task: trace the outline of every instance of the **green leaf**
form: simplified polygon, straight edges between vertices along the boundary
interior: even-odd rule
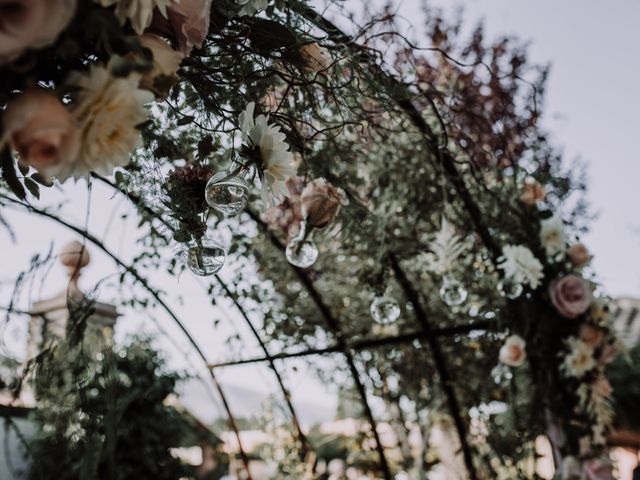
[[[213,141],[213,137],[209,134],[203,137],[198,143],[197,147],[198,153],[198,158],[201,160],[205,158],[212,153],[215,149]]]
[[[282,48],[288,47],[297,43],[296,37],[289,29],[275,21],[259,19],[251,26],[251,30],[249,34],[249,38],[253,47],[260,52],[265,53]]]
[[[38,185],[35,181],[28,177],[24,177],[24,184],[28,190],[32,195],[38,199],[40,198],[40,190]]]
[[[9,150],[5,148],[0,154],[0,165],[2,169],[2,177],[7,183],[9,187],[16,197],[23,201],[26,197],[26,192],[22,184],[17,177],[14,161]]]
[[[36,172],[29,176],[32,180],[43,186],[49,187],[53,186],[53,182],[43,177],[40,173]]]

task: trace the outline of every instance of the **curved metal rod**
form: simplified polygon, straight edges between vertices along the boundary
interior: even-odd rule
[[[46,211],[14,199],[4,194],[0,193],[0,197],[34,213],[54,221],[82,236],[88,240],[108,256],[120,267],[132,276],[158,303],[180,329],[204,363],[208,364],[206,357],[186,328],[155,290],[151,288],[146,279],[140,276],[134,268],[126,264],[113,253],[105,247],[103,243],[91,234],[76,226]],[[246,471],[248,480],[252,479],[249,468],[249,459],[243,448],[237,424],[231,410],[225,394],[220,383],[212,370],[207,368],[214,384],[223,404],[226,413],[228,417],[228,422],[234,433],[238,442],[239,451],[244,467]]]
[[[324,302],[320,294],[306,274],[304,270],[292,265],[287,260],[287,263],[294,271],[300,281],[304,286],[320,312],[328,328],[334,335],[340,352],[344,355],[357,391],[365,411],[365,415],[372,431],[382,471],[386,480],[391,480],[393,479],[377,429],[377,424],[370,407],[365,387],[358,372],[353,355],[345,341],[338,319],[335,318],[329,308]],[[284,254],[286,248],[274,234],[273,234],[256,214],[248,209],[245,209],[247,213],[267,236],[273,245]]]
[[[415,317],[425,335],[425,339],[430,348],[436,369],[438,373],[444,394],[460,440],[464,460],[471,480],[477,480],[477,474],[473,460],[472,451],[467,439],[467,430],[465,422],[462,417],[460,403],[453,387],[453,379],[448,367],[446,359],[432,327],[420,300],[419,295],[402,269],[396,257],[392,253],[389,257],[392,269],[409,302],[413,305]]]
[[[347,348],[356,351],[413,342],[415,340],[423,340],[430,336],[439,337],[467,333],[473,330],[486,330],[491,326],[491,322],[485,321],[471,324],[444,328],[440,329],[433,329],[428,333],[423,330],[394,336],[365,339],[348,343]],[[322,348],[315,348],[303,350],[295,352],[284,352],[266,357],[257,357],[217,363],[209,365],[209,368],[218,368],[259,363],[265,362],[276,359],[280,360],[292,358],[297,358],[315,355],[320,355],[336,353],[340,353],[342,346],[335,344],[334,345]]]
[[[275,363],[275,357],[271,355],[265,343],[262,339],[259,333],[249,318],[247,313],[237,299],[235,294],[231,291],[223,280],[216,274],[215,277],[225,291],[227,295],[233,302],[237,309],[245,320],[250,329],[257,340],[264,354],[265,361],[268,362],[269,366],[273,371],[277,381],[283,393],[284,398],[292,417],[292,421],[296,430],[297,436],[302,445],[301,458],[304,459],[310,450],[310,446],[306,437],[303,432],[291,399],[290,393],[286,387],[280,373],[277,369]]]
[[[223,280],[216,274],[216,279],[235,306],[247,324],[252,333],[258,342],[265,356],[268,360],[277,382],[282,393],[291,416],[297,436],[301,443],[302,448],[301,457],[304,459],[311,448],[305,435],[302,430],[297,413],[293,405],[289,391],[285,386],[284,381],[273,360],[269,352],[265,343],[249,318],[246,312],[237,299],[235,294],[231,291]],[[128,198],[131,203],[140,208],[164,224],[169,230],[174,230],[159,214],[155,212],[137,196],[123,190],[106,178],[92,172],[91,176]]]

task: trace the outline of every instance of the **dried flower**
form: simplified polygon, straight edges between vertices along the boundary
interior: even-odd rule
[[[499,268],[504,270],[505,278],[519,284],[528,284],[535,290],[540,284],[540,282],[544,276],[542,264],[527,247],[520,245],[507,245],[503,247],[503,254],[500,260]]]
[[[590,285],[583,278],[573,275],[568,275],[553,280],[549,286],[549,293],[552,304],[561,315],[567,318],[575,318],[588,310],[592,302],[592,293]]]
[[[463,254],[467,247],[465,243],[457,233],[455,227],[449,223],[443,215],[441,222],[441,228],[433,237],[429,244],[430,252],[424,255],[427,270],[441,274],[449,270],[458,258]]]
[[[301,211],[303,216],[311,226],[318,228],[323,228],[334,220],[340,209],[340,203],[341,197],[338,190],[330,184],[324,179],[316,179],[308,184],[303,191],[301,195]]]
[[[299,52],[303,62],[303,70],[312,73],[322,72],[330,67],[332,60],[330,53],[325,47],[320,46],[316,41],[312,43],[303,45],[300,49]]]
[[[575,267],[579,268],[589,263],[592,258],[587,248],[581,243],[577,243],[570,246],[567,252],[568,256],[572,263]]]

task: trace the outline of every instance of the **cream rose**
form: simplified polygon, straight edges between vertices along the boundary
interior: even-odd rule
[[[522,365],[526,359],[525,342],[519,335],[512,335],[505,340],[505,342],[499,352],[499,360],[505,364],[514,367],[518,367]]]
[[[303,70],[312,73],[323,71],[330,67],[332,60],[330,53],[327,49],[315,42],[308,44],[302,46],[299,51],[301,57],[304,63]]]
[[[552,281],[549,287],[549,293],[551,301],[554,306],[561,315],[567,318],[575,318],[587,311],[591,304],[593,298],[590,285],[583,279],[574,275],[568,275]]]
[[[107,67],[93,65],[88,73],[75,73],[70,76],[68,84],[77,88],[79,92],[73,112],[80,123],[81,135],[81,144],[78,158],[73,167],[60,174],[64,178],[72,176],[78,178],[92,171],[107,175],[111,173],[114,167],[126,165],[129,161],[130,155],[137,147],[141,146],[141,137],[137,126],[147,120],[148,116],[145,104],[153,102],[153,93],[139,89],[140,75],[133,74],[126,78],[114,77]]]
[[[37,169],[43,177],[48,178],[55,176],[75,161],[79,148],[79,130],[73,117],[68,110],[53,93],[40,89],[34,89],[26,91],[8,104],[3,114],[4,135],[12,149],[17,153],[19,161],[23,164]]]
[[[151,51],[153,56],[154,66],[151,71],[144,74],[140,82],[140,87],[155,93],[158,98],[166,97],[169,89],[160,87],[155,80],[161,77],[166,77],[167,82],[162,84],[169,87],[175,83],[176,78],[176,73],[184,56],[181,52],[173,50],[169,44],[162,38],[153,34],[145,34],[139,37],[140,44]]]
[[[59,35],[67,26],[75,13],[77,0],[0,0],[0,65],[12,60],[20,55],[27,49],[39,49],[53,44]]]
[[[581,243],[577,243],[570,246],[567,252],[569,258],[572,263],[575,267],[579,268],[587,264],[591,260],[591,256],[587,248]]]
[[[318,228],[323,228],[334,220],[340,209],[340,196],[338,190],[323,179],[316,179],[305,187],[301,195],[301,211],[303,216],[311,226]]]

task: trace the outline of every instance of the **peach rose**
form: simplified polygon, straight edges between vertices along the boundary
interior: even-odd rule
[[[58,171],[76,159],[80,144],[80,134],[74,118],[67,109],[53,93],[39,89],[34,89],[26,91],[8,104],[3,115],[4,134],[12,149],[17,152],[19,160],[22,164],[34,167],[45,177],[55,176]]]
[[[554,306],[561,315],[567,318],[575,318],[587,311],[591,304],[593,298],[591,289],[588,283],[583,279],[574,275],[568,275],[552,281],[549,287],[549,293],[551,301]]]
[[[165,19],[161,14],[156,13],[149,31],[163,35],[169,35],[175,38],[183,55],[188,56],[194,47],[201,47],[208,33],[210,22],[211,0],[180,0],[180,2],[171,4],[167,8],[167,14],[168,18]]]
[[[520,201],[525,204],[531,206],[543,200],[544,200],[546,194],[544,188],[541,184],[531,177],[527,177],[522,185],[521,190]]]
[[[0,0],[0,65],[20,56],[26,49],[39,49],[53,44],[62,30],[66,28],[75,13],[77,0]]]
[[[591,260],[591,256],[589,252],[585,246],[581,243],[577,243],[570,246],[567,252],[568,256],[572,263],[575,267],[579,268],[587,264]]]
[[[330,53],[327,49],[315,42],[308,44],[302,46],[299,51],[301,57],[304,63],[303,70],[312,73],[323,71],[330,67],[332,60]]]
[[[602,343],[604,339],[604,331],[600,329],[587,324],[581,324],[579,331],[579,336],[582,341],[587,344],[594,348],[598,348]]]
[[[140,87],[147,90],[154,92],[158,98],[166,97],[169,88],[174,84],[177,79],[176,73],[184,57],[182,53],[172,49],[170,45],[162,38],[156,35],[147,33],[139,37],[140,44],[151,51],[153,56],[154,66],[152,70],[144,74],[140,82]],[[167,83],[160,86],[155,80],[162,77],[166,77]]]
[[[301,210],[303,218],[312,226],[318,228],[323,228],[334,220],[340,209],[340,196],[338,190],[323,179],[316,179],[305,187],[301,195]]]
[[[526,344],[524,340],[519,335],[512,335],[505,340],[505,342],[499,352],[499,360],[505,364],[514,367],[519,367],[524,363],[526,356],[525,348]]]

